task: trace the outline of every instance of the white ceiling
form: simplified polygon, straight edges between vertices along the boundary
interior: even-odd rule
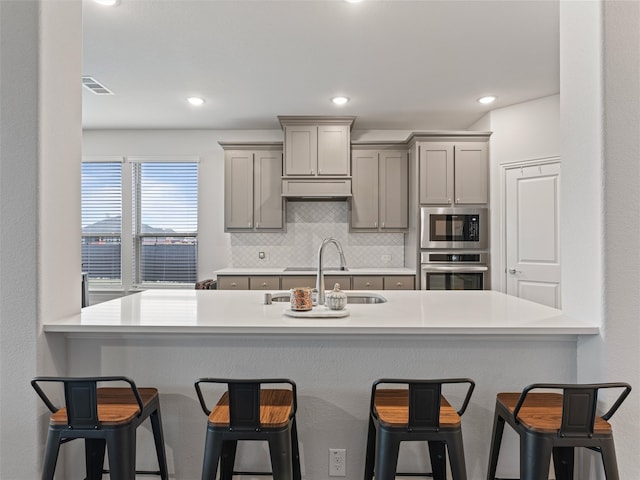
[[[97,96],[83,89],[83,122],[85,128],[280,129],[276,115],[356,115],[355,129],[449,130],[466,129],[490,110],[553,94],[559,93],[559,41],[558,0],[468,0],[368,0],[354,4],[338,0],[199,0],[121,0],[117,7],[106,7],[84,0],[83,75],[91,75],[116,94],[112,96]],[[328,99],[338,93],[352,98],[350,103],[342,107],[333,106]],[[203,96],[207,102],[199,109],[186,103],[186,96]],[[492,106],[483,106],[475,100],[487,93],[499,96]]]

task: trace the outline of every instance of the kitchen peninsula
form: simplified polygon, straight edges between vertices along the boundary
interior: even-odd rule
[[[139,385],[154,385],[160,390],[170,471],[183,480],[199,478],[206,420],[198,406],[192,381],[205,376],[249,378],[288,377],[297,382],[299,399],[298,423],[304,479],[315,480],[327,477],[327,453],[329,448],[347,449],[347,478],[362,476],[370,387],[374,379],[385,377],[471,377],[478,383],[463,423],[469,479],[481,479],[486,473],[493,407],[496,391],[517,390],[534,381],[567,382],[576,380],[576,348],[580,337],[598,335],[598,326],[571,319],[558,310],[493,291],[419,291],[387,290],[365,293],[383,296],[388,301],[376,304],[348,304],[349,315],[344,318],[292,318],[282,314],[288,303],[280,302],[264,305],[264,291],[151,290],[85,308],[81,313],[59,321],[43,322],[46,334],[66,342],[71,375],[123,374],[134,378]],[[239,469],[268,469],[268,454],[257,446],[238,453]],[[425,456],[409,444],[401,455],[404,470],[425,471]],[[500,474],[507,477],[517,474],[517,451],[504,454]],[[153,468],[154,452],[142,450],[154,442],[140,440],[139,468]]]

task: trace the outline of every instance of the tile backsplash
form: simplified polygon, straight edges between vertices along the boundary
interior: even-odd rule
[[[343,247],[348,266],[356,268],[379,267],[404,267],[404,233],[349,233],[348,203],[344,201],[289,201],[287,205],[286,232],[280,233],[231,233],[231,268],[259,267],[316,266],[318,249],[324,237],[334,236]],[[324,266],[338,266],[340,259],[334,246],[328,246],[325,251]],[[265,259],[259,259],[259,252],[265,252]]]

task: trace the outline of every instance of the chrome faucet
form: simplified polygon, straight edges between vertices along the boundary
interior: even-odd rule
[[[320,245],[318,252],[317,279],[316,286],[318,292],[318,305],[324,305],[325,299],[325,288],[323,268],[323,256],[325,247],[331,243],[335,245],[338,251],[340,258],[340,270],[346,270],[346,261],[343,250],[338,240],[333,237],[326,237]]]

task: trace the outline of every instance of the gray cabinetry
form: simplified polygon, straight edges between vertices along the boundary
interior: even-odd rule
[[[408,227],[408,163],[407,152],[403,150],[354,150],[352,152],[352,170],[351,229],[355,231],[405,231]]]
[[[350,176],[350,131],[355,117],[297,117],[279,116],[279,120],[284,130],[284,176],[309,176],[313,177]]]
[[[419,194],[420,204],[431,205],[450,205],[483,204],[488,203],[488,159],[486,142],[456,142],[436,143],[426,142],[419,145]]]
[[[234,275],[218,274],[218,290],[288,290],[295,287],[305,287],[314,288],[316,284],[316,275]],[[342,290],[383,290],[415,289],[415,275],[325,275],[325,285],[327,290],[331,290],[335,283],[339,283]]]
[[[260,144],[242,145],[221,143],[225,151],[225,231],[276,231],[284,229],[284,210],[281,179],[282,167],[282,148],[280,144]]]

